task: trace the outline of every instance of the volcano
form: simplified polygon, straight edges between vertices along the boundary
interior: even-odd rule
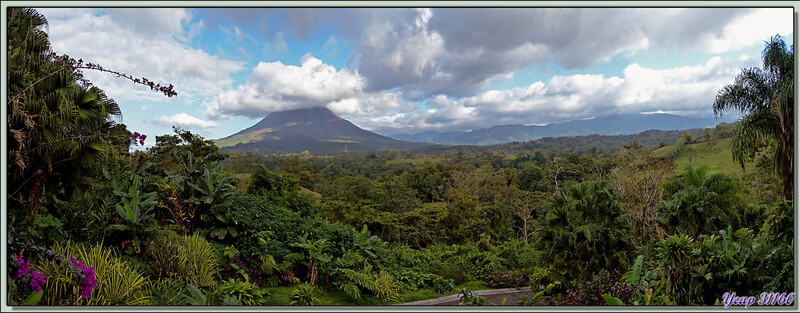
[[[249,152],[256,155],[301,153],[307,151],[316,155],[331,155],[336,154],[406,149],[421,146],[420,144],[393,139],[362,129],[323,107],[301,109],[271,113],[259,122],[252,126],[228,137],[215,140],[216,145],[226,152]]]

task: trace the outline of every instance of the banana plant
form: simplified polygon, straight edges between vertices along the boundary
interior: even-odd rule
[[[298,238],[298,242],[292,243],[291,246],[303,249],[307,254],[309,273],[309,277],[311,286],[316,286],[318,276],[319,264],[331,261],[331,256],[323,251],[329,246],[328,242],[325,238],[314,241],[308,239],[308,233],[305,233],[303,236]]]
[[[230,234],[233,237],[237,237],[238,233],[233,213],[229,211],[224,214],[218,213],[214,214],[216,219],[220,222],[220,226],[213,229],[210,233],[210,237],[215,237],[221,240],[225,239],[226,235]]]
[[[206,167],[197,185],[189,181],[186,183],[198,192],[200,203],[204,204],[210,207],[213,204],[221,201],[232,193],[234,187],[228,182],[235,177],[221,174],[221,164],[219,162],[211,171]]]
[[[120,197],[120,202],[116,206],[116,210],[122,222],[111,226],[111,229],[122,231],[130,231],[132,234],[132,241],[134,250],[138,253],[140,251],[139,244],[139,237],[153,220],[154,216],[151,212],[156,205],[156,193],[152,192],[143,194],[140,192],[141,184],[140,178],[136,176],[126,192],[119,190],[114,190],[114,194]]]

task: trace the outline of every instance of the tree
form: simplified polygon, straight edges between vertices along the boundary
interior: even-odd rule
[[[300,248],[308,255],[304,255],[308,260],[309,275],[310,285],[316,287],[320,263],[326,263],[331,260],[331,256],[323,251],[327,248],[329,244],[326,238],[319,239],[315,241],[308,239],[308,235],[306,232],[302,237],[298,237],[298,241],[289,245]]]
[[[577,278],[586,280],[594,273],[601,269],[611,270],[628,266],[629,254],[633,250],[632,237],[633,232],[630,225],[624,216],[625,211],[617,201],[618,196],[607,182],[598,182],[588,181],[573,186],[551,197],[540,212],[535,247],[542,252],[542,258],[551,262],[552,267],[567,280]]]
[[[713,106],[715,115],[719,116],[726,112],[732,111],[746,114],[740,121],[740,125],[733,134],[732,151],[733,159],[743,167],[761,146],[764,141],[770,142],[775,145],[775,171],[782,177],[784,185],[784,198],[793,199],[794,117],[794,91],[793,68],[794,52],[793,45],[787,48],[783,38],[777,35],[770,39],[762,53],[763,68],[744,69],[736,78],[734,83],[726,86],[718,92]]]
[[[536,232],[534,227],[536,212],[539,208],[539,199],[537,199],[532,196],[524,197],[526,196],[520,196],[513,200],[513,206],[511,206],[511,213],[521,221],[512,227],[516,228],[519,232],[521,237],[526,244],[529,242],[529,238]]]
[[[72,70],[57,59],[52,52],[45,28],[47,24],[45,17],[32,8],[9,8],[8,33],[8,120],[9,186],[16,186],[18,191],[32,191],[27,194],[14,191],[9,193],[9,199],[24,202],[25,195],[35,206],[35,199],[43,192],[42,185],[56,186],[62,182],[68,197],[89,186],[92,174],[97,174],[102,163],[113,150],[109,136],[125,136],[124,132],[115,134],[115,120],[121,117],[120,109],[114,101],[106,97],[102,90],[91,86],[79,72]],[[47,181],[40,181],[44,173]]]
[[[655,208],[663,200],[664,190],[663,185],[673,173],[676,167],[676,163],[668,158],[654,158],[650,152],[642,154],[632,154],[623,165],[615,169],[611,181],[615,189],[621,196],[621,201],[627,211],[626,217],[636,232],[637,242],[641,244],[646,244],[652,236],[655,230],[657,216]]]
[[[159,91],[170,97],[177,95],[172,86],[165,87],[143,78],[134,78],[129,75],[106,69],[96,64],[88,63],[52,52],[46,30],[47,19],[32,8],[8,8],[8,58],[7,87],[9,186],[16,186],[15,190],[9,192],[10,207],[18,207],[26,203],[30,204],[32,215],[39,206],[39,200],[48,201],[50,195],[62,192],[67,199],[77,199],[84,190],[94,187],[94,177],[99,176],[101,167],[119,159],[120,154],[126,154],[133,141],[131,133],[121,124],[117,123],[121,118],[120,107],[84,77],[81,70],[94,70],[113,74]]]
[[[665,184],[667,202],[663,202],[656,208],[661,218],[660,225],[670,234],[683,233],[695,238],[702,234],[712,234],[731,225],[738,228],[740,223],[741,213],[745,205],[741,192],[742,186],[731,178],[722,174],[717,174],[707,177],[707,168],[687,166],[686,170],[682,177]]]

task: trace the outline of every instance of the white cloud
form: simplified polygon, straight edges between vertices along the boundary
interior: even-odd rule
[[[255,118],[263,117],[272,112],[324,106],[340,115],[373,117],[393,112],[411,112],[415,105],[402,99],[402,92],[385,90],[374,92],[364,92],[365,79],[357,71],[345,68],[338,70],[334,67],[307,53],[302,57],[300,66],[289,65],[278,62],[262,62],[257,65],[245,84],[224,92],[214,99],[205,103],[207,116],[212,119],[229,119],[237,115]]]
[[[191,38],[202,26],[202,22],[189,23],[191,16],[189,11],[184,9],[166,10],[159,9],[141,10],[128,10],[114,9],[109,11],[92,9],[62,11],[48,19],[50,40],[55,51],[137,77],[145,77],[158,83],[174,85],[180,97],[169,99],[144,87],[110,74],[86,70],[85,76],[118,102],[137,101],[163,103],[170,101],[179,101],[186,104],[202,102],[203,97],[216,95],[233,83],[232,74],[243,69],[243,63],[224,59],[190,47],[177,40]]]
[[[354,71],[347,69],[336,70],[333,66],[325,64],[320,60],[307,53],[302,59],[300,66],[286,65],[280,62],[260,62],[255,68],[246,83],[233,90],[229,90],[222,93],[214,100],[206,104],[207,108],[206,114],[213,119],[228,118],[234,115],[242,115],[252,117],[262,117],[271,112],[323,106],[329,103],[345,111],[351,110],[352,104],[347,102],[351,99],[358,97],[364,84],[363,78]]]
[[[668,52],[684,50],[718,53],[751,46],[778,33],[786,35],[792,32],[793,21],[791,8],[754,9],[750,8],[457,8],[413,9],[356,10],[353,19],[358,20],[345,33],[357,48],[352,57],[366,81],[368,91],[399,88],[406,99],[413,100],[442,93],[456,97],[470,96],[491,82],[509,77],[520,70],[553,62],[567,69],[590,68],[615,56],[629,57],[645,52]]]
[[[387,10],[369,13],[380,15],[369,21],[370,25],[359,32],[357,40],[359,42],[358,63],[359,72],[367,78],[369,91],[384,90],[425,81],[436,73],[438,60],[445,51],[444,46],[444,40],[441,35],[428,29],[428,22],[434,14],[431,9],[402,10]]]
[[[274,39],[270,42],[265,42],[264,47],[265,51],[268,56],[277,56],[285,54],[288,50],[288,43],[285,41],[283,33],[277,33]]]
[[[178,126],[182,128],[193,129],[205,129],[219,126],[217,124],[211,121],[205,121],[185,113],[180,113],[170,116],[162,116],[154,118],[151,122],[154,124],[162,126]]]
[[[565,76],[555,76],[545,82],[539,81],[526,86],[500,90],[489,90],[474,96],[455,99],[440,94],[427,100],[430,109],[420,112],[400,113],[387,117],[359,119],[359,124],[384,133],[416,132],[430,130],[450,131],[483,128],[505,124],[521,124],[530,125],[588,118],[614,114],[648,112],[665,112],[688,115],[709,114],[717,91],[726,84],[732,83],[742,63],[736,58],[725,60],[714,56],[704,64],[667,69],[644,68],[638,64],[631,64],[624,69],[622,77],[584,74]]]
[[[184,8],[107,8],[103,10],[111,19],[124,28],[134,30],[140,34],[152,37],[162,35],[170,36],[184,32],[184,28],[188,25],[192,18],[191,10]]]
[[[753,11],[752,13],[737,19],[723,28],[721,36],[718,36],[710,38],[707,48],[710,52],[717,53],[721,53],[734,49],[764,42],[766,38],[779,34],[783,36],[793,33],[793,13],[791,8],[763,8]]]

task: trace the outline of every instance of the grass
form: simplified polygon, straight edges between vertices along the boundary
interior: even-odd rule
[[[463,287],[471,291],[491,289],[487,287],[483,281],[471,281],[456,286],[456,288],[445,294],[440,294],[429,288],[412,291],[407,291],[401,294],[402,300],[383,302],[372,296],[367,294],[362,294],[360,299],[354,300],[338,289],[326,290],[317,289],[318,296],[323,306],[373,306],[388,305],[432,299],[451,295],[458,294]],[[292,286],[283,286],[281,287],[270,287],[266,289],[269,291],[269,305],[278,306],[288,306],[291,302],[291,295],[296,287]]]
[[[686,145],[683,152],[673,159],[677,164],[676,173],[682,173],[687,165],[698,166],[707,166],[709,175],[720,173],[729,175],[732,177],[741,177],[744,173],[740,166],[732,160],[731,146],[732,138],[721,139],[713,148],[713,154],[710,146],[705,142]],[[675,147],[673,146],[667,146],[655,150],[653,153],[655,157],[667,157]],[[752,165],[747,163],[746,168],[748,171],[752,170]]]

